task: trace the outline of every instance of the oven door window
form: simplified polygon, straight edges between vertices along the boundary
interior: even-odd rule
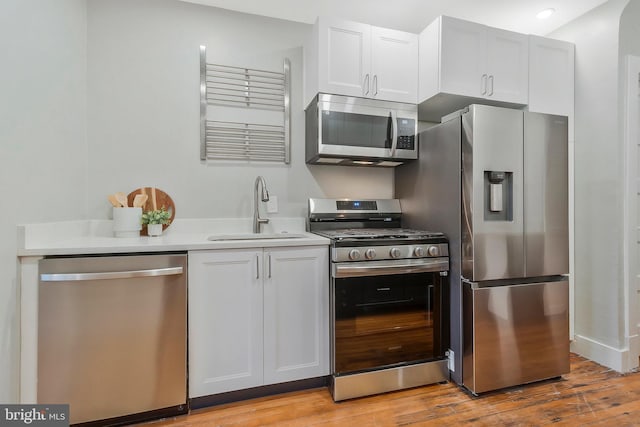
[[[420,273],[335,279],[335,374],[350,373],[383,367],[421,362],[444,357],[445,344],[442,339],[449,334],[443,334],[442,307],[447,307],[443,290],[443,280],[439,273]]]

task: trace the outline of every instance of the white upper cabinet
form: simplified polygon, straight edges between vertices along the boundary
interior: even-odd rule
[[[371,31],[369,25],[346,21],[322,20],[319,25],[319,48],[318,69],[320,86],[319,91],[351,96],[367,96],[367,88],[370,94],[371,78],[370,72],[371,66]]]
[[[530,35],[529,40],[529,61],[530,65],[529,80],[529,110],[531,111],[561,115],[572,116],[574,108],[574,45],[568,42]]]
[[[372,77],[371,86],[371,97],[380,99],[417,104],[418,75],[418,35],[379,27],[371,27],[372,35],[371,73]]]
[[[487,43],[487,72],[488,76],[486,97],[512,103],[524,104],[528,103],[528,74],[529,70],[528,45],[528,35],[487,27],[486,37]]]
[[[316,22],[310,39],[305,45],[305,106],[309,104],[314,96],[319,92],[342,95],[371,98],[410,103],[416,104],[417,100],[418,72],[418,35],[344,20],[322,17]]]
[[[502,30],[463,20],[441,16],[426,28],[420,35],[419,88],[419,100],[421,104],[421,119],[439,121],[442,116],[475,102],[492,105],[515,106],[527,105],[528,99],[528,35]]]
[[[432,30],[440,29],[440,34],[435,33],[430,36],[436,38],[428,41],[434,50],[433,52],[425,52],[425,61],[429,62],[436,74],[426,75],[420,71],[420,79],[430,84],[429,93],[421,94],[421,99],[429,97],[439,92],[480,97],[486,94],[486,86],[488,77],[487,66],[486,26],[459,20],[442,17],[442,22],[438,21]],[[438,39],[442,40],[439,44]]]

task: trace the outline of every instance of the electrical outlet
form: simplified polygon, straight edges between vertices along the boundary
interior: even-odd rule
[[[270,195],[269,200],[266,204],[267,213],[277,213],[278,211],[278,203],[277,196]]]
[[[454,355],[454,354],[453,350],[449,349],[447,353],[448,359],[448,368],[451,372],[455,372]]]

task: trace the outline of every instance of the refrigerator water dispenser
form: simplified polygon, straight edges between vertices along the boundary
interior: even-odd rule
[[[484,218],[487,221],[513,221],[513,172],[499,171],[484,171],[484,178],[485,197]]]

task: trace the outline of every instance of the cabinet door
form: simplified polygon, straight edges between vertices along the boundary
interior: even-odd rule
[[[323,92],[351,96],[370,96],[371,92],[372,77],[370,73],[371,43],[371,26],[354,22],[324,18],[319,21],[319,90]]]
[[[486,67],[486,36],[487,26],[443,16],[441,20],[440,69],[440,92],[476,97],[484,97],[488,91],[486,87],[488,78]]]
[[[329,284],[328,271],[329,267],[327,247],[304,247],[271,249],[265,252],[264,318],[264,376],[265,384],[269,384],[328,375],[329,371]]]
[[[263,311],[261,266],[262,260],[262,250],[226,250],[224,251],[198,251],[189,253],[189,394],[191,398],[262,385],[263,377],[263,333],[262,329]]]
[[[418,35],[379,27],[372,27],[372,67],[371,96],[374,98],[400,102],[417,103],[418,74]]]
[[[572,116],[574,107],[574,47],[572,43],[530,35],[529,44],[529,111],[539,112],[559,115]]]
[[[498,29],[489,28],[487,32],[487,69],[488,79],[486,97],[499,101],[523,104],[527,104],[528,92],[528,39],[526,35]]]

